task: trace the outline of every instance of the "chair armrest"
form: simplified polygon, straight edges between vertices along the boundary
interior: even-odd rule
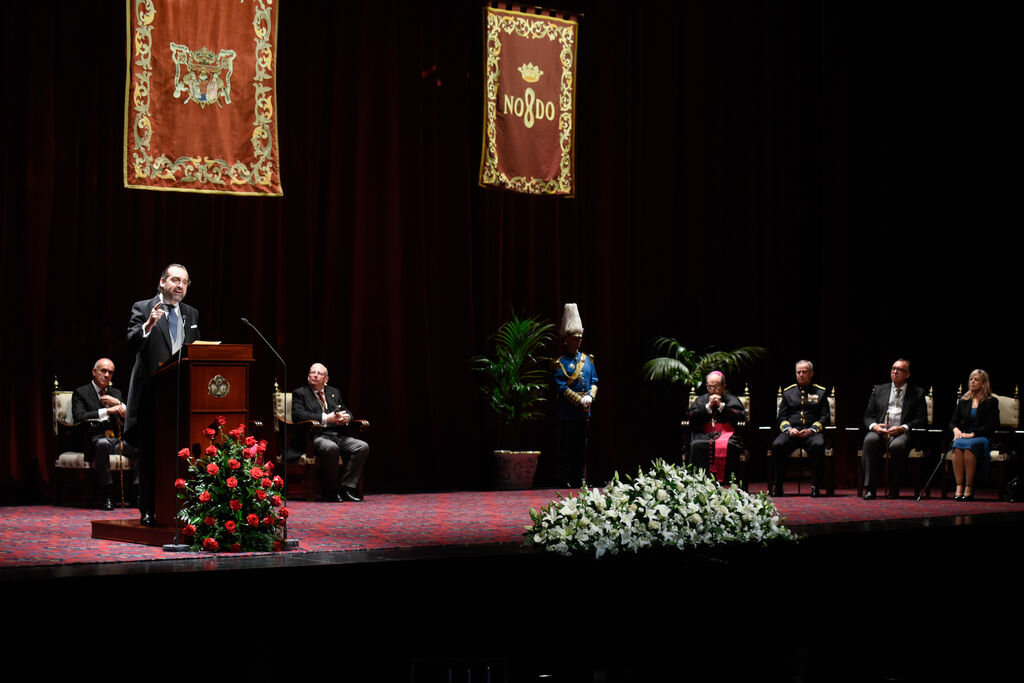
[[[276,418],[277,422],[287,424],[290,426],[310,426],[317,427],[321,426],[319,420],[307,420],[296,422],[292,422]]]

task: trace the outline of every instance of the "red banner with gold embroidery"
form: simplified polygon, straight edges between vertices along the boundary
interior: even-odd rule
[[[128,70],[126,82],[124,182],[127,188],[274,196],[283,194],[280,177],[276,113],[276,16],[274,0],[128,0]]]
[[[479,183],[524,193],[572,196],[574,192],[575,77],[578,24],[574,17],[566,18],[487,7],[485,26],[486,49],[484,107],[484,137]]]

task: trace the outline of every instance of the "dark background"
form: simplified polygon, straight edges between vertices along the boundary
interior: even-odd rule
[[[255,417],[270,423],[270,393],[280,369],[239,318],[245,316],[265,332],[289,363],[289,385],[301,385],[310,362],[323,361],[355,414],[374,421],[366,485],[371,492],[486,488],[494,427],[465,364],[510,312],[558,319],[564,301],[578,302],[601,380],[591,433],[591,481],[677,452],[679,403],[639,379],[653,337],[671,335],[693,349],[763,344],[771,354],[744,379],[755,393],[754,423],[770,423],[777,387],[792,382],[795,360],[813,359],[818,383],[837,387],[839,425],[857,424],[871,384],[887,381],[889,364],[898,355],[913,360],[913,381],[935,388],[940,422],[952,411],[955,389],[975,366],[990,370],[995,392],[1012,393],[1023,375],[1018,353],[1019,105],[1010,105],[1019,77],[1010,67],[1009,5],[953,5],[735,0],[724,2],[576,2],[563,8],[583,11],[578,50],[576,198],[537,198],[478,188],[482,113],[482,25],[480,4],[285,2],[280,9],[276,92],[284,198],[248,198],[123,189],[125,7],[122,3],[11,3],[2,9],[4,66],[2,217],[4,317],[0,371],[0,493],[4,502],[38,499],[47,491],[51,442],[49,401],[54,375],[65,389],[87,382],[94,359],[108,354],[118,366],[114,382],[126,391],[132,361],[124,342],[131,302],[153,295],[160,271],[170,261],[184,262],[193,281],[186,301],[200,310],[202,338],[255,345]],[[855,456],[840,451],[841,483],[852,484]],[[551,453],[551,424],[538,424],[533,441]]]

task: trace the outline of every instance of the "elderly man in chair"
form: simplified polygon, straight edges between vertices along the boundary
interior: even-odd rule
[[[110,455],[118,453],[131,454],[119,437],[121,430],[120,424],[126,417],[126,409],[121,392],[112,386],[115,366],[109,358],[101,358],[93,365],[91,382],[77,388],[72,395],[72,414],[75,422],[86,425],[85,446],[84,450],[86,462],[91,462],[103,495],[101,509],[110,511],[114,508],[111,490],[113,483],[110,470]]]
[[[696,466],[710,471],[718,482],[724,482],[728,472],[734,472],[742,445],[741,435],[736,433],[737,426],[746,420],[746,414],[742,404],[738,398],[726,392],[725,378],[722,372],[714,371],[707,375],[705,382],[706,393],[698,397],[688,411],[688,418],[692,436],[690,447],[690,462]]]
[[[348,434],[348,426],[353,417],[343,403],[338,389],[327,385],[329,378],[327,368],[318,362],[311,366],[307,379],[308,384],[295,390],[292,396],[292,418],[295,423],[311,420],[319,422],[321,426],[313,429],[313,450],[321,471],[323,500],[337,502],[363,502],[356,490],[368,455],[369,447],[367,443]],[[339,456],[343,461],[343,466],[339,469]]]

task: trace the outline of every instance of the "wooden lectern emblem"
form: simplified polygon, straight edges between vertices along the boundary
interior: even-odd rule
[[[219,374],[209,380],[208,387],[208,391],[211,397],[216,398],[223,398],[229,395],[230,389],[230,385],[226,378]]]

